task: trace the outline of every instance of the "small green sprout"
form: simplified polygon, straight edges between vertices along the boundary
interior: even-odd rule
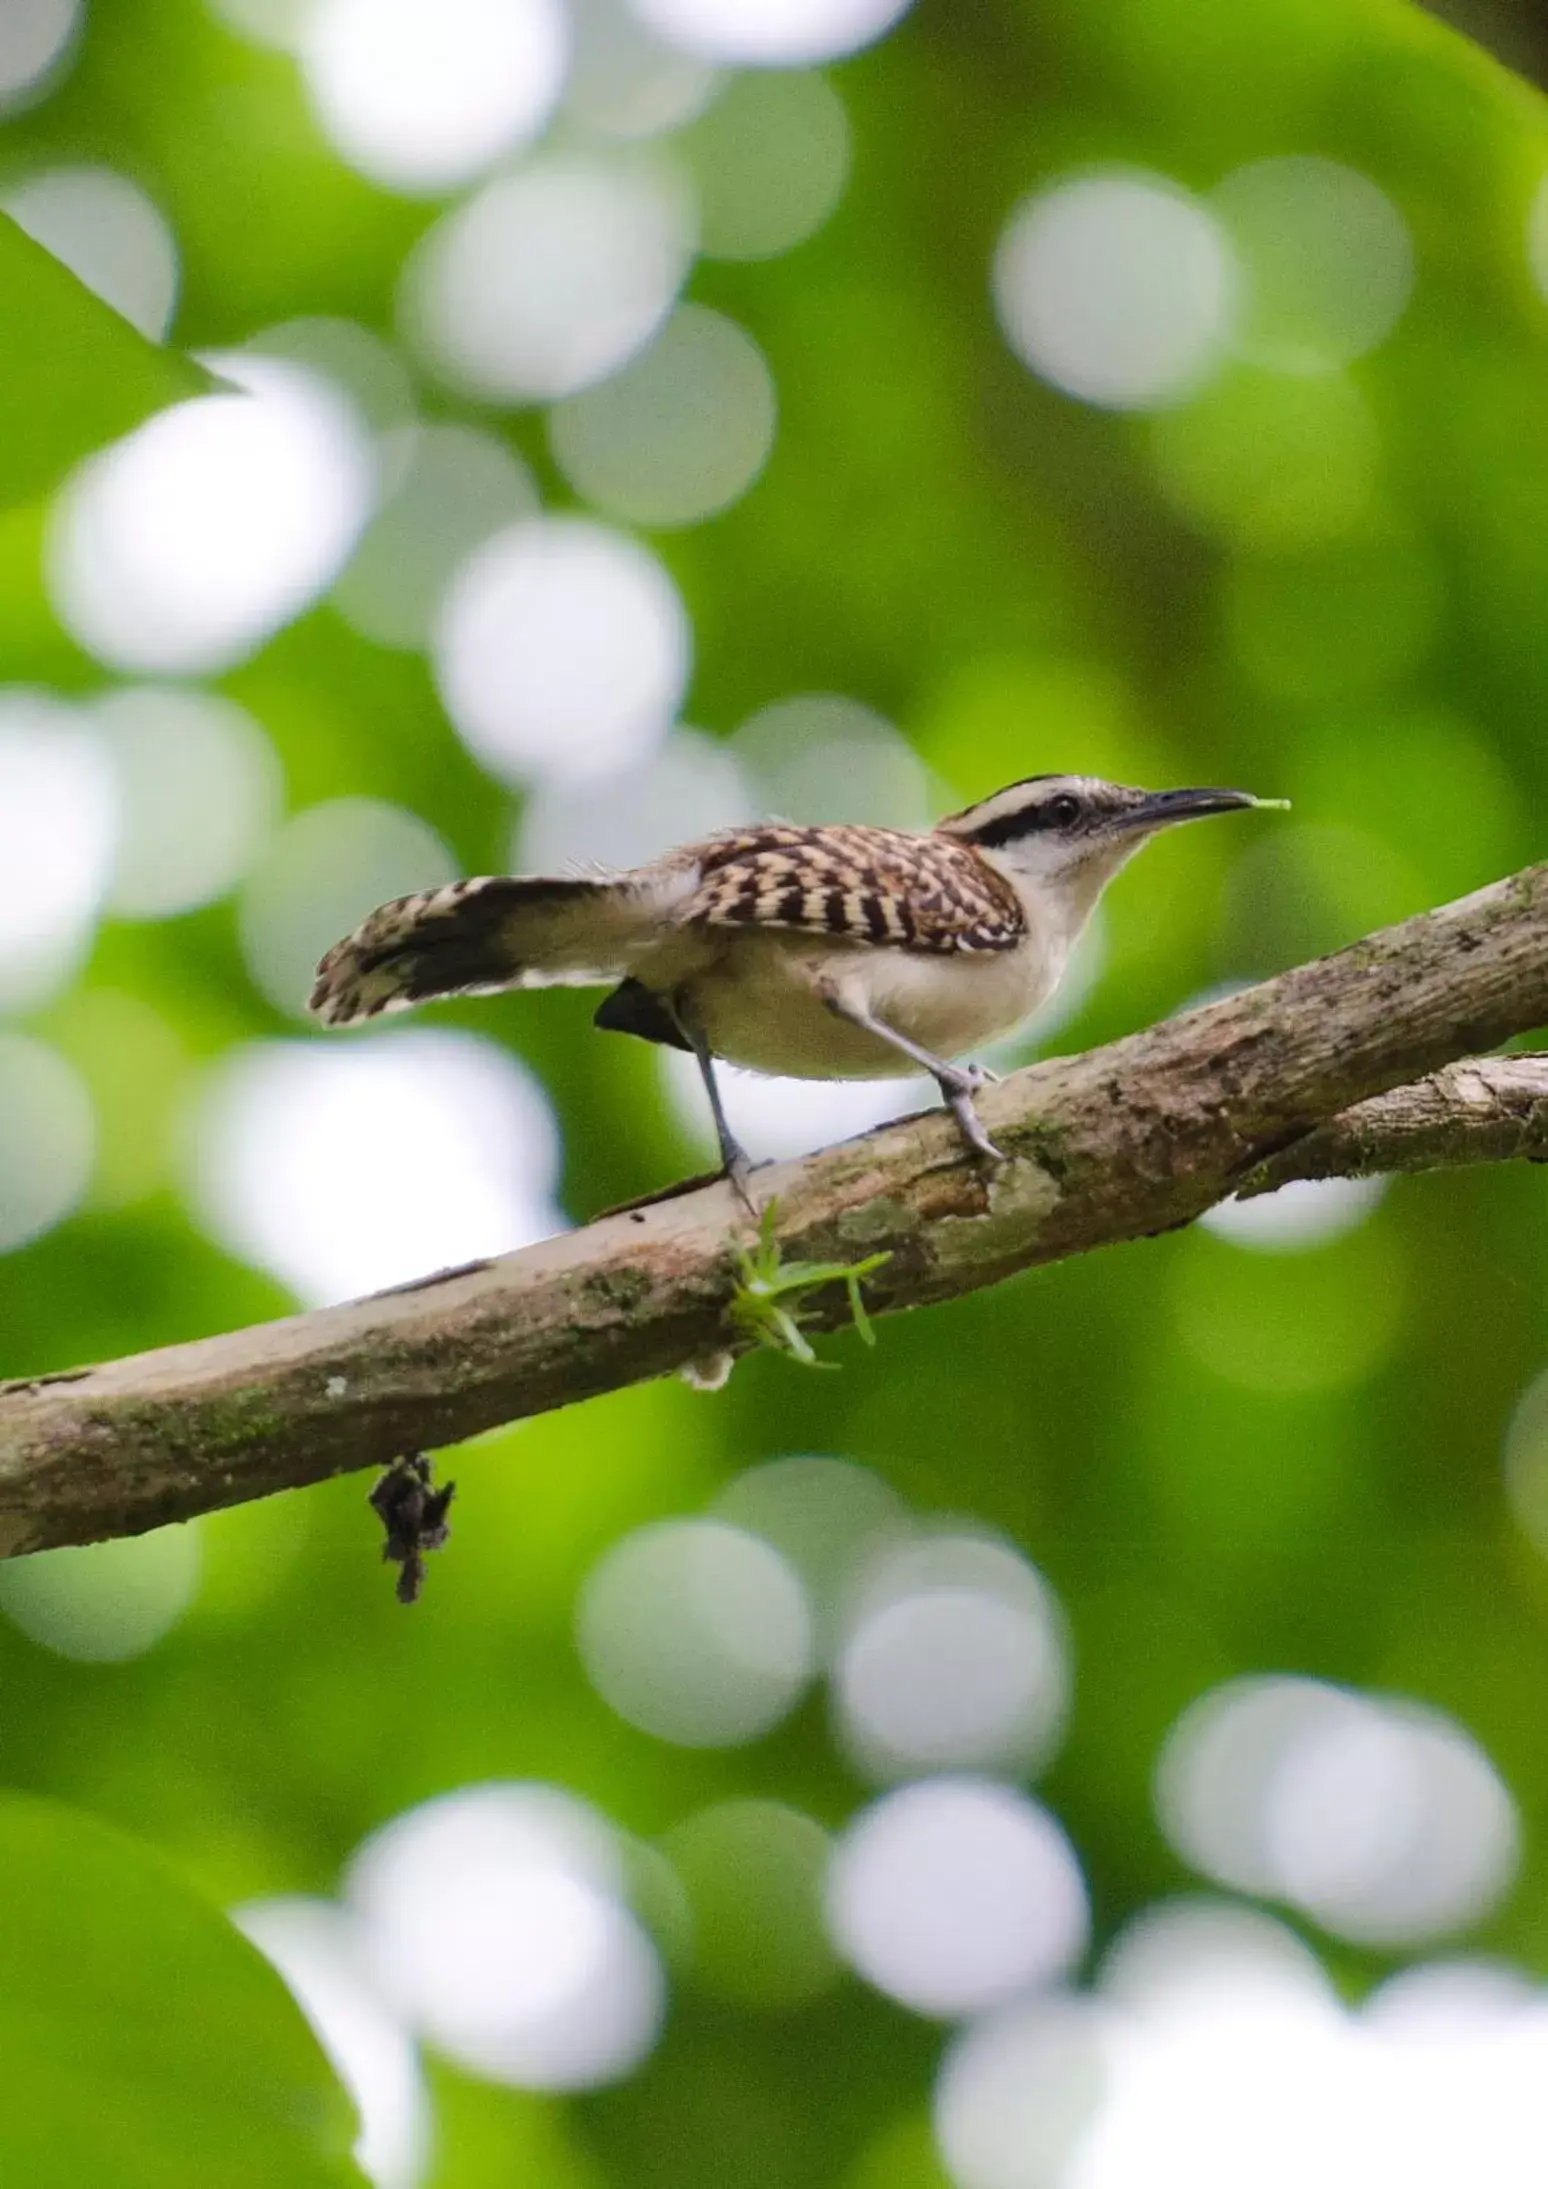
[[[855,1263],[784,1261],[773,1231],[777,1204],[770,1202],[760,1220],[756,1243],[751,1250],[736,1248],[737,1288],[730,1305],[731,1317],[741,1330],[767,1349],[787,1353],[805,1366],[818,1367],[836,1365],[820,1361],[798,1325],[805,1296],[825,1286],[841,1282],[846,1286],[853,1324],[865,1345],[875,1346],[875,1335],[861,1296],[860,1281],[891,1258],[883,1251]]]

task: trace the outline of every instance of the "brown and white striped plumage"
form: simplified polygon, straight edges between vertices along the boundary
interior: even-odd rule
[[[468,880],[383,905],[323,957],[310,1007],[327,1024],[345,1024],[433,998],[548,985],[616,985],[597,1013],[598,1025],[698,1052],[730,1164],[737,1159],[714,1093],[713,1056],[769,1073],[820,1078],[887,1077],[924,1067],[935,1075],[973,1146],[994,1154],[971,1108],[972,1074],[948,1061],[1015,1028],[1050,994],[1102,886],[1147,838],[1172,822],[1256,803],[1248,794],[1213,790],[1154,794],[1076,776],[1028,778],[920,833],[864,826],[769,824],[725,832],[627,872],[590,878],[494,877]]]
[[[527,986],[594,985],[632,973],[641,954],[677,956],[696,933],[707,946],[717,929],[780,933],[866,950],[884,948],[933,957],[1013,951],[1027,936],[1027,919],[1015,887],[987,858],[950,836],[846,825],[804,827],[772,824],[720,834],[631,873],[607,878],[480,877],[390,901],[327,952],[319,967],[309,1007],[328,1024],[346,1024],[446,994],[480,994]]]
[[[701,885],[677,915],[685,924],[752,925],[940,955],[1007,950],[1022,940],[1027,926],[1020,900],[1009,881],[970,847],[944,836],[849,825],[804,828],[781,824],[731,833],[695,849]]]
[[[384,903],[326,953],[319,965],[308,1008],[328,1025],[348,1024],[441,996],[486,994],[525,986],[602,985],[623,967],[641,932],[650,932],[657,914],[684,892],[688,877],[643,870],[636,876],[597,880],[556,877],[473,877]]]

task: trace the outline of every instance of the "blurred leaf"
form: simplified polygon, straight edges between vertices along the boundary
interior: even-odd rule
[[[78,461],[169,403],[210,392],[215,382],[187,357],[152,344],[7,216],[0,214],[0,414],[14,425],[0,440],[0,507],[25,502],[52,486]]]
[[[33,1798],[8,1793],[0,1802],[0,2053],[6,2061],[6,2101],[0,2109],[0,2179],[40,2189],[98,2183],[124,2189],[344,2189],[363,2180],[346,2154],[356,2130],[349,2104],[278,1976],[222,1916],[191,1893],[145,1849],[83,1814]]]

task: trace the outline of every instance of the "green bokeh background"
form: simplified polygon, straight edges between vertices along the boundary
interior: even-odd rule
[[[1076,1049],[1491,879],[1538,854],[1548,774],[1548,312],[1526,250],[1548,139],[1538,95],[1446,27],[1390,0],[921,0],[893,34],[830,72],[853,126],[853,173],[839,208],[813,240],[765,264],[699,263],[687,290],[755,335],[779,387],[779,435],[764,477],[722,517],[653,539],[694,619],[693,721],[717,735],[791,692],[841,691],[882,710],[962,800],[1040,768],[1078,767],[1158,784],[1228,780],[1295,800],[1292,825],[1191,831],[1156,850],[1112,891],[1104,975],[1057,1045]],[[1435,1703],[1480,1740],[1518,1801],[1526,1841],[1518,1885],[1472,1944],[1548,1975],[1548,1563],[1511,1518],[1500,1463],[1510,1414],[1545,1360],[1545,1184],[1522,1167],[1400,1183],[1348,1238],[1276,1257],[1193,1232],[1058,1268],[831,1349],[839,1375],[754,1358],[712,1399],[663,1383],[529,1424],[455,1454],[460,1525],[412,1616],[393,1604],[356,1480],[207,1522],[201,1591],[175,1632],[133,1663],[72,1664],[0,1624],[0,1769],[9,1785],[67,1799],[143,1837],[216,1901],[329,1890],[362,1835],[414,1801],[481,1778],[544,1778],[582,1793],[647,1842],[731,1795],[786,1801],[837,1828],[868,1798],[830,1738],[821,1691],[764,1741],[718,1753],[672,1748],[620,1723],[586,1682],[572,1639],[575,1593],[601,1551],[643,1520],[699,1511],[737,1471],[785,1453],[833,1453],[873,1468],[914,1505],[1003,1529],[1045,1574],[1069,1615],[1077,1679],[1069,1738],[1038,1788],[1080,1849],[1101,1942],[1144,1904],[1195,1882],[1160,1836],[1150,1786],[1162,1738],[1189,1701],[1236,1673],[1291,1670]],[[1301,153],[1342,160],[1385,190],[1412,231],[1417,283],[1396,332],[1342,379],[1231,365],[1181,408],[1132,418],[1083,406],[1031,376],[995,326],[987,266],[1011,207],[1050,179],[1100,163],[1155,170],[1204,195],[1243,162]],[[347,315],[388,337],[404,254],[439,211],[351,177],[315,130],[289,60],[242,42],[192,0],[97,0],[69,76],[0,132],[0,183],[57,160],[101,159],[135,178],[167,213],[184,259],[177,342],[214,349],[301,314]],[[570,2102],[497,2090],[437,2066],[437,2189],[928,2187],[938,2175],[921,2125],[941,2036],[851,1980],[777,2013],[721,2002],[679,1967],[663,2045],[623,2088]],[[503,863],[513,806],[458,744],[421,658],[371,647],[323,602],[219,682],[267,727],[283,760],[290,809],[363,792],[422,813],[474,873]],[[167,1161],[0,1263],[0,1374],[31,1373],[234,1327],[291,1304],[192,1228]],[[111,1150],[170,1144],[196,1065],[239,1042],[292,1031],[249,982],[231,902],[161,925],[107,922],[78,985],[29,1021],[87,1073]],[[592,1034],[587,1000],[560,994],[442,1012],[512,1046],[549,1090],[564,1130],[563,1204],[576,1220],[691,1166],[645,1051]],[[0,678],[89,694],[108,681],[53,622],[39,576],[40,509],[25,505],[0,527]],[[423,412],[496,424],[565,508],[541,412],[471,413],[422,384]],[[104,990],[152,1005],[187,1058],[155,1073],[94,1005]],[[1352,1995],[1394,1964],[1311,1935]]]

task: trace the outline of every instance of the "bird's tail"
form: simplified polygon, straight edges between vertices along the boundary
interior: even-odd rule
[[[342,1025],[434,998],[549,985],[598,985],[620,977],[662,913],[655,893],[630,880],[489,877],[467,879],[383,904],[326,953],[320,964],[308,1008],[326,1024]]]

